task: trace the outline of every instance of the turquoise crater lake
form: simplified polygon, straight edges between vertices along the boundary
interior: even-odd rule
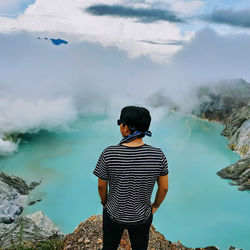
[[[173,241],[179,240],[188,247],[215,245],[223,249],[228,249],[230,245],[245,249],[250,249],[250,193],[237,191],[237,187],[229,185],[227,180],[223,180],[217,176],[216,172],[224,167],[237,161],[240,157],[227,148],[228,139],[220,135],[223,126],[217,123],[204,121],[200,119],[176,113],[169,112],[157,122],[152,122],[151,130],[153,134],[152,138],[145,138],[146,143],[162,148],[167,157],[169,166],[169,191],[165,200],[160,208],[154,216],[153,223],[157,230],[164,234],[167,239]],[[41,185],[31,192],[31,199],[42,199],[42,201],[24,209],[24,214],[32,213],[41,209],[56,225],[60,227],[63,233],[71,233],[78,224],[94,214],[98,214],[102,212],[97,190],[97,179],[92,173],[100,153],[106,146],[118,143],[121,138],[119,128],[116,124],[116,120],[103,115],[84,115],[70,125],[70,131],[59,131],[53,132],[41,131],[36,134],[26,134],[19,147],[19,151],[8,157],[0,157],[0,171],[19,176],[23,178],[29,183],[33,181],[38,181],[43,178]]]

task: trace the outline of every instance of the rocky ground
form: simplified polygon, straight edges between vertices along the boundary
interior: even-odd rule
[[[85,221],[79,224],[77,228],[75,229],[73,233],[66,235],[64,239],[64,250],[72,250],[85,249],[98,250],[102,249],[102,215],[94,215],[89,218]],[[193,248],[189,248],[183,245],[179,241],[176,243],[166,240],[164,236],[154,229],[153,224],[150,229],[149,240],[149,244],[148,249],[155,250],[184,250],[193,249]],[[121,240],[120,246],[119,246],[118,250],[131,250],[131,247],[128,234],[126,230],[125,230]],[[197,250],[217,250],[218,248],[213,246],[209,246],[204,248],[195,248]]]
[[[228,147],[243,157],[243,158],[234,164],[223,169],[217,173],[220,177],[230,179],[234,181],[233,185],[239,185],[239,190],[250,190],[250,84],[241,79],[238,80],[230,81],[224,81],[209,87],[205,86],[198,88],[197,94],[200,105],[199,105],[193,109],[192,114],[202,118],[222,123],[225,127],[221,134],[229,138],[229,142]]]

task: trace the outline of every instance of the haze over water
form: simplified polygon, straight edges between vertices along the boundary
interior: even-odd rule
[[[168,112],[157,122],[152,120],[151,129],[153,137],[144,139],[146,143],[162,148],[167,157],[169,166],[169,190],[166,199],[154,216],[153,223],[157,230],[164,234],[167,239],[173,241],[179,240],[188,247],[204,247],[210,245],[216,245],[223,249],[228,249],[230,245],[245,249],[250,249],[249,235],[250,227],[249,223],[250,219],[249,209],[250,205],[249,192],[241,192],[217,176],[216,172],[224,167],[237,161],[240,157],[226,147],[228,140],[220,134],[224,126],[213,122],[209,122],[177,113]],[[102,212],[97,190],[97,179],[92,173],[100,153],[106,146],[118,143],[121,138],[119,129],[116,125],[116,120],[103,115],[84,115],[71,124],[71,130],[66,132],[59,131],[55,132],[42,131],[34,135],[26,135],[24,141],[20,144],[19,151],[8,157],[0,157],[0,171],[19,176],[25,179],[29,183],[33,181],[38,181],[43,178],[41,185],[31,192],[31,200],[42,198],[42,201],[25,208],[24,214],[31,213],[41,209],[64,233],[71,233],[78,224],[94,214],[98,214]]]

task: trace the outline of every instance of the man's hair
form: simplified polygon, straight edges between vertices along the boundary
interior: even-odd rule
[[[151,119],[150,113],[146,108],[137,106],[126,106],[121,110],[120,119],[123,122],[121,123],[125,123],[130,129],[130,131],[132,127],[132,131],[130,132],[138,131],[144,132],[149,130]],[[142,134],[137,136],[139,138],[141,138],[145,136],[146,135]]]

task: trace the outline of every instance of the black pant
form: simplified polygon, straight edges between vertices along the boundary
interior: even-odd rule
[[[148,243],[149,237],[149,233],[151,222],[152,224],[153,217],[152,213],[146,221],[140,224],[134,225],[126,225],[115,222],[110,218],[107,212],[107,208],[103,208],[103,250],[116,250],[118,247],[120,243],[124,228],[125,229],[129,230],[128,231],[131,244],[133,250],[147,250]]]

